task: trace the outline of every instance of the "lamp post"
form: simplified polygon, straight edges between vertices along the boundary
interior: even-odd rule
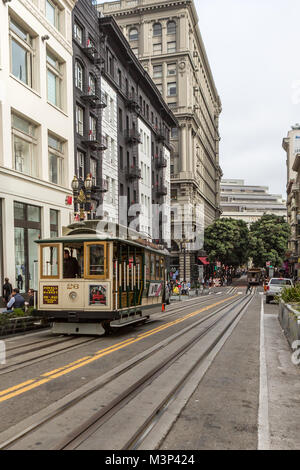
[[[92,179],[90,174],[88,174],[84,182],[82,179],[78,179],[77,176],[74,176],[71,185],[73,191],[74,203],[74,214],[79,215],[80,221],[85,220],[85,213],[87,214],[87,218],[90,219],[91,217],[91,193],[93,184]]]

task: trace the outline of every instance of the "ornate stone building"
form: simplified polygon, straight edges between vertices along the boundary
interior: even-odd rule
[[[199,217],[199,206],[202,214],[202,229],[220,216],[220,181],[222,174],[219,164],[219,134],[218,129],[221,104],[210,67],[198,25],[198,15],[193,1],[172,0],[172,2],[163,2],[159,0],[121,0],[97,5],[103,15],[113,15],[118,23],[136,55],[155,82],[163,97],[178,119],[180,130],[174,129],[172,133],[171,177],[172,191],[172,202],[185,206],[184,221],[174,213],[174,227],[190,223],[194,230],[200,231],[195,222]],[[197,275],[197,262],[198,250],[192,250],[187,241],[192,237],[183,230],[182,237],[174,235],[173,248],[173,267],[179,269],[180,277],[189,280]]]

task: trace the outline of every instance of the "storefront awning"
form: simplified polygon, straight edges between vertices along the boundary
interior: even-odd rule
[[[198,257],[198,261],[199,260],[203,263],[201,264],[208,265],[210,264],[206,257]]]

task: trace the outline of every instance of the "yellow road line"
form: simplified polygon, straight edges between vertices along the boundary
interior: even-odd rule
[[[57,369],[47,372],[36,378],[22,383],[8,389],[0,391],[0,403],[12,398],[20,395],[28,391],[38,387],[50,381],[60,377],[91,363],[101,358],[130,345],[138,342],[146,338],[162,331],[172,326],[180,323],[203,312],[237,297],[239,296],[237,294],[233,296],[205,307],[159,327],[153,329],[134,338],[130,338],[124,341],[98,351],[92,356],[88,356],[84,357]],[[41,377],[47,377],[42,379]]]

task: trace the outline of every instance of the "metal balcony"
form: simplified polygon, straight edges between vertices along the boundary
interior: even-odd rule
[[[107,98],[105,94],[98,89],[87,86],[88,87],[84,87],[82,96],[81,96],[83,100],[89,102],[91,106],[99,108],[103,108],[107,107]]]
[[[126,143],[131,144],[138,144],[142,142],[141,139],[141,135],[137,130],[136,128],[131,128],[133,129],[126,130],[125,133],[125,137]]]
[[[104,178],[100,179],[100,183],[98,184],[97,185],[96,178],[92,178],[93,180],[93,184],[92,191],[96,193],[99,192],[107,192],[108,190],[108,181],[105,179]]]
[[[157,127],[155,127],[156,139],[159,142],[165,142],[167,140],[166,131],[165,129]]]
[[[157,187],[157,195],[160,196],[166,196],[168,194],[168,190],[166,186],[164,185],[160,185],[158,186]]]
[[[127,94],[126,101],[126,107],[132,111],[138,112],[140,111],[140,107],[138,101],[138,97],[136,93],[135,92],[131,92]]]
[[[90,131],[89,132],[84,141],[82,142],[85,144],[93,150],[105,150],[108,148],[107,143],[107,138],[99,133]]]
[[[141,169],[137,166],[132,165],[134,166],[128,167],[126,169],[126,178],[129,180],[141,179],[142,177],[141,173]]]
[[[166,168],[168,166],[167,159],[164,157],[160,157],[155,160],[156,167],[157,169]]]

